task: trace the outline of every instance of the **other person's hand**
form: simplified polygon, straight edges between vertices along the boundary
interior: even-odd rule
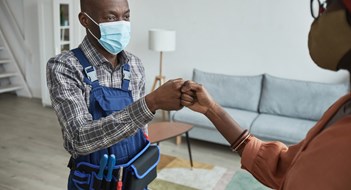
[[[216,103],[204,87],[200,84],[196,83],[192,81],[186,81],[181,89],[182,94],[181,99],[181,103],[182,105],[187,107],[192,110],[198,112],[205,114],[208,110],[213,108],[214,107]]]
[[[183,107],[180,102],[181,92],[181,87],[183,86],[184,80],[180,78],[177,79],[169,80],[157,89],[146,96],[145,97],[146,103],[148,107],[153,113],[158,109],[167,110],[167,111],[172,110],[178,110],[182,108]]]

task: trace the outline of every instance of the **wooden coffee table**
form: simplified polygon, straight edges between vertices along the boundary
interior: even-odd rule
[[[159,144],[162,141],[172,138],[176,137],[185,133],[186,137],[190,162],[191,167],[193,167],[193,164],[191,150],[189,138],[188,131],[192,129],[193,126],[188,124],[177,122],[155,122],[157,123],[153,123],[149,124],[148,130],[148,134],[150,142]]]

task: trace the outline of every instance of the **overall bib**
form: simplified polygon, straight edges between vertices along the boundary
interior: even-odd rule
[[[137,133],[127,138],[108,148],[94,152],[88,155],[80,156],[74,159],[71,157],[69,165],[71,169],[68,181],[68,189],[71,190],[80,189],[109,190],[116,189],[117,175],[121,166],[127,167],[128,163],[139,153],[143,151],[150,144],[140,128]],[[121,89],[102,86],[99,84],[94,67],[89,62],[80,48],[77,48],[72,50],[82,66],[85,73],[84,82],[92,86],[89,101],[90,102],[89,111],[95,121],[112,113],[123,109],[127,106],[131,104],[133,100],[131,92],[128,88],[130,80],[130,67],[127,63],[122,65],[123,76]],[[100,162],[103,157],[107,155],[110,158],[112,154],[116,157],[115,162],[112,172],[112,178],[108,179],[108,166],[102,168],[104,177],[98,176],[100,169]],[[123,170],[124,174],[128,170]]]

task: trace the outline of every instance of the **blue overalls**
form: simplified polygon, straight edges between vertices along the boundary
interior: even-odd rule
[[[114,154],[116,158],[116,165],[122,165],[127,163],[146,147],[149,143],[141,129],[139,129],[135,135],[131,136],[108,148],[100,150],[85,156],[80,156],[75,159],[71,158],[69,166],[71,170],[68,182],[68,190],[83,189],[92,189],[97,190],[104,189],[108,190],[116,189],[117,176],[119,167],[114,167],[112,180],[106,180],[107,166],[103,173],[103,179],[99,178],[97,174],[100,168],[100,161],[105,154],[110,156],[110,155]],[[90,94],[90,102],[89,111],[95,121],[112,113],[123,109],[127,106],[131,104],[133,100],[131,92],[128,88],[130,80],[130,67],[128,63],[122,64],[123,77],[121,89],[102,86],[99,84],[94,67],[90,63],[80,48],[77,48],[72,50],[82,66],[85,73],[84,82],[92,86]]]

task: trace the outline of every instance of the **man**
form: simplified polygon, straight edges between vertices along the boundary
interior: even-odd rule
[[[86,36],[78,48],[68,52],[64,52],[49,60],[47,66],[47,80],[53,107],[56,112],[62,131],[65,149],[72,155],[69,165],[71,169],[68,185],[68,189],[87,189],[92,187],[108,189],[106,184],[97,184],[93,182],[93,178],[101,183],[114,181],[116,176],[106,181],[104,167],[100,163],[106,155],[115,155],[117,164],[126,163],[136,155],[145,145],[146,124],[153,119],[155,111],[159,109],[168,110],[177,110],[182,108],[180,101],[180,88],[183,83],[183,79],[178,79],[169,81],[156,90],[145,96],[145,77],[144,68],[139,58],[123,50],[130,40],[130,10],[127,0],[81,0],[81,11],[79,15],[79,20],[82,26],[86,28]],[[92,172],[77,169],[83,162]],[[103,169],[100,177],[96,176],[97,172],[95,167]]]
[[[351,93],[341,98],[329,108],[320,120],[309,132],[304,140],[297,144],[289,147],[279,142],[264,142],[252,136],[247,130],[243,131],[237,123],[216,103],[202,86],[190,81],[185,83],[182,89],[182,104],[195,111],[202,113],[207,116],[219,131],[231,145],[231,148],[242,156],[241,162],[243,168],[249,171],[257,179],[264,184],[274,189],[295,190],[346,190],[351,189],[351,148]],[[323,68],[331,70],[346,69],[351,72],[351,21],[350,17],[351,9],[351,0],[332,0],[322,3],[318,0],[311,0],[311,9],[312,15],[315,19],[311,26],[309,37],[309,47],[310,55],[317,65]]]

